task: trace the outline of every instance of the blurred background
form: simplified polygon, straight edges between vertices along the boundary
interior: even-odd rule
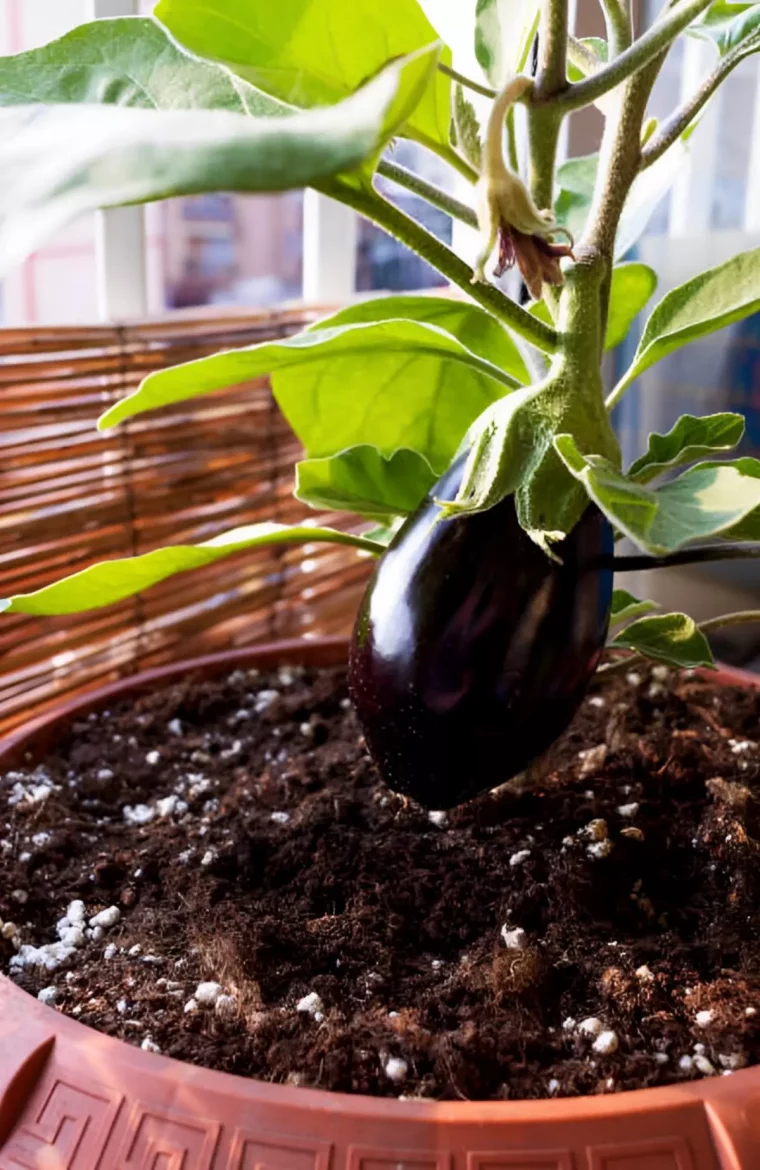
[[[443,282],[428,266],[350,211],[311,192],[242,197],[224,194],[174,200],[146,208],[129,208],[87,217],[61,232],[7,278],[0,289],[0,322],[5,328],[70,325],[154,317],[206,308],[212,313],[229,307],[278,308],[303,302],[330,306],[371,291],[428,289]],[[652,264],[661,279],[657,296],[705,268],[760,242],[760,54],[739,65],[718,93],[696,131],[689,156],[630,257]],[[760,454],[760,314],[683,350],[648,371],[618,409],[616,419],[625,455],[632,459],[652,430],[667,430],[681,413],[740,410],[748,421],[744,453]],[[731,609],[757,607],[760,594],[760,566],[746,562],[652,574],[626,584],[700,619]],[[0,54],[33,48],[94,17],[149,13],[152,0],[0,0]],[[700,40],[683,37],[669,56],[654,93],[650,113],[662,118],[696,86],[714,62],[714,48]],[[466,229],[452,231],[448,219],[388,183],[385,192],[466,256],[474,242]],[[567,159],[597,148],[602,118],[594,109],[572,116],[561,147]],[[716,649],[733,663],[760,666],[760,627],[750,627],[726,636]],[[400,141],[393,157],[444,186],[451,180],[442,163],[418,145]],[[577,0],[573,17],[576,35],[604,35],[597,0]],[[637,329],[612,357],[610,379],[626,364],[637,342]],[[641,27],[660,9],[659,0],[640,0],[637,17]],[[471,50],[460,48],[459,68],[473,69]]]

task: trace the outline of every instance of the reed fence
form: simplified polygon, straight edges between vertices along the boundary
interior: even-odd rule
[[[285,336],[300,329],[318,314],[311,308],[181,315],[127,325],[21,329],[0,331],[0,597],[37,588],[99,560],[143,553],[167,544],[202,541],[232,527],[268,519],[291,523],[309,512],[291,494],[298,443],[277,408],[266,380],[252,382],[126,423],[112,432],[98,433],[94,421],[109,404],[131,391],[148,372],[227,348]],[[0,614],[0,734],[59,700],[128,674],[177,659],[277,638],[346,632],[370,565],[351,548],[315,544],[245,552],[173,579],[119,605],[73,617],[44,619]],[[351,525],[348,516],[331,514],[319,519],[342,528]]]

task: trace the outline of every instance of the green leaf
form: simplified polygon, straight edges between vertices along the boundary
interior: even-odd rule
[[[538,25],[540,0],[476,0],[475,51],[477,59],[491,83],[497,89],[503,86],[510,74],[523,72],[526,67]]]
[[[375,446],[361,445],[331,457],[302,461],[296,465],[296,498],[317,508],[349,511],[377,519],[409,514],[414,511],[436,481],[436,476],[425,458],[412,450],[398,449],[390,456],[383,455]]]
[[[266,116],[289,112],[289,107],[262,93],[218,65],[193,58],[180,49],[157,22],[149,18],[125,17],[85,23],[62,37],[36,49],[0,59],[0,106],[31,104],[83,103],[161,109],[226,109],[237,113]]]
[[[630,262],[617,265],[613,268],[609,309],[605,342],[605,349],[610,350],[626,339],[632,323],[654,292],[657,284],[657,277],[654,271],[646,265],[638,262]]]
[[[610,645],[634,650],[652,660],[676,667],[689,668],[715,665],[707,639],[690,617],[682,613],[670,613],[642,618],[628,626],[613,639]]]
[[[744,44],[747,50],[741,57],[760,49],[760,39],[755,44],[754,39],[760,30],[760,4],[728,3],[722,1],[711,5],[701,21],[691,26],[687,31],[692,34],[715,42],[721,57]],[[745,43],[752,38],[750,45]]]
[[[341,105],[278,117],[250,117],[224,110],[153,110],[115,106],[76,105],[26,106],[0,109],[0,270],[6,271],[26,257],[40,242],[77,214],[97,208],[224,189],[237,192],[272,191],[318,184],[338,172],[348,172],[374,157],[419,96],[436,64],[438,49],[434,47],[394,63]]]
[[[628,477],[640,483],[646,483],[668,468],[695,461],[714,452],[731,450],[739,443],[744,434],[745,424],[743,416],[726,412],[707,416],[696,417],[689,415],[681,416],[670,431],[665,434],[650,433],[647,452],[633,463],[627,473]]]
[[[99,422],[102,430],[136,414],[271,374],[274,393],[283,412],[312,459],[334,455],[350,447],[369,443],[387,455],[405,447],[423,454],[438,475],[446,468],[468,426],[480,412],[516,385],[515,380],[493,364],[471,352],[454,337],[433,325],[395,320],[309,331],[281,340],[219,354],[150,374],[133,394],[111,408]]]
[[[617,232],[615,246],[615,260],[622,260],[644,232],[657,206],[673,184],[686,157],[690,137],[699,121],[695,119],[684,134],[657,160],[638,175],[627,198]],[[558,168],[557,175],[558,194],[555,203],[555,214],[559,222],[577,238],[582,235],[591,204],[598,165],[598,155],[594,154],[569,160]]]
[[[472,103],[464,96],[463,87],[458,83],[454,88],[453,119],[452,123],[455,134],[455,144],[476,172],[480,173],[482,162],[482,144],[480,134],[480,127],[475,109]]]
[[[557,430],[565,426],[592,448],[604,450],[611,460],[619,461],[619,449],[600,396],[592,395],[589,399],[569,394],[561,373],[536,386],[526,387],[494,403],[474,423],[461,446],[461,450],[470,449],[456,501],[444,501],[446,514],[471,514],[486,510],[514,491],[519,523],[543,547],[569,533],[580,517],[586,504],[584,493],[576,488],[553,447],[553,438]]]
[[[602,38],[594,37],[580,38],[580,43],[593,54],[599,68],[608,61],[608,42]],[[568,60],[567,71],[570,82],[577,82],[588,76],[594,69],[588,69]]]
[[[627,479],[606,460],[597,456],[583,456],[570,435],[562,435],[554,439],[554,447],[570,472],[585,488],[588,495],[619,530],[629,537],[644,551],[656,556],[672,552],[693,541],[715,537],[737,525],[760,506],[760,461],[745,457],[732,462],[708,462],[699,464],[655,490]]]
[[[658,604],[650,600],[640,600],[624,589],[613,589],[611,615],[611,624],[617,624],[650,612],[658,608]]]
[[[413,294],[402,294],[377,297],[355,303],[309,326],[310,331],[344,325],[406,319],[436,326],[454,337],[473,353],[486,359],[522,383],[530,382],[530,377],[522,357],[511,335],[492,315],[474,304],[449,297]],[[459,377],[459,370],[451,370],[451,376]]]
[[[335,103],[351,93],[393,59],[416,52],[436,40],[436,33],[415,0],[293,0],[255,3],[250,0],[159,0],[153,12],[179,42],[201,56],[222,62],[259,89],[295,106],[308,107]],[[403,131],[438,152],[449,150],[449,128],[451,109],[451,79],[438,72],[429,76],[420,102],[405,116]],[[450,64],[450,52],[445,48],[441,58]]]
[[[710,269],[669,292],[655,308],[646,324],[633,361],[615,389],[616,396],[654,363],[692,341],[745,318],[760,309],[760,248],[737,255],[720,266]]]
[[[234,553],[274,544],[327,542],[354,546],[365,551],[379,555],[384,546],[365,538],[311,525],[291,526],[273,523],[262,523],[233,529],[201,544],[167,547],[139,556],[99,563],[33,593],[18,595],[0,602],[0,611],[38,615],[61,615],[105,607],[132,596],[174,575],[213,563]]]

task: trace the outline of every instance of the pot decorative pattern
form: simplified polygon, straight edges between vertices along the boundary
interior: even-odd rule
[[[760,1170],[760,1068],[664,1088],[579,1099],[515,1102],[421,1102],[367,1098],[269,1084],[202,1069],[146,1052],[93,1031],[33,999],[7,979],[0,977],[0,1170]],[[264,666],[298,661],[327,666],[345,660],[345,643],[327,640],[249,650],[164,669],[118,683],[49,715],[0,745],[0,768],[8,767],[19,752],[43,745],[73,715],[177,677],[191,669],[211,674],[240,665]],[[747,682],[746,678],[724,671],[723,682]]]

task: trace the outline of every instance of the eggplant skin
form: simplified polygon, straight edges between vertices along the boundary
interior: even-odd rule
[[[456,806],[509,780],[547,750],[572,720],[598,664],[606,639],[611,608],[613,535],[608,520],[591,504],[570,535],[554,548],[563,563],[551,560],[519,526],[513,496],[486,512],[444,520],[435,499],[454,499],[464,467],[461,459],[449,469],[399,531],[377,565],[365,593],[354,628],[349,663],[349,691],[371,753],[388,787],[432,809],[442,810]]]

